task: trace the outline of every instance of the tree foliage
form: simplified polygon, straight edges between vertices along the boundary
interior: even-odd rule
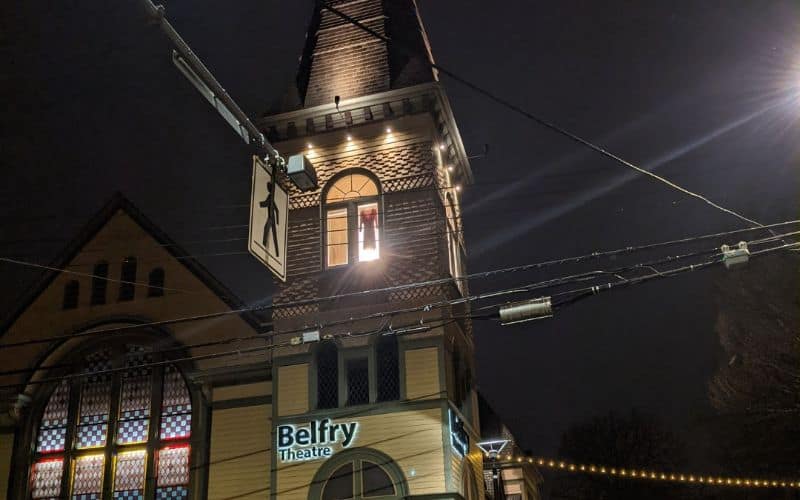
[[[769,258],[755,259],[739,269],[734,269],[720,277],[716,284],[718,310],[715,329],[723,351],[722,362],[709,384],[709,398],[719,415],[714,429],[721,452],[719,460],[728,470],[754,472],[768,476],[796,476],[800,438],[800,258],[789,252]]]
[[[677,437],[668,431],[653,417],[634,411],[628,416],[619,416],[612,413],[569,428],[562,437],[559,455],[579,463],[664,471],[679,471],[684,469],[686,461],[685,447]],[[654,481],[578,474],[570,474],[556,477],[551,495],[552,499],[612,499],[617,500],[686,498],[686,487]]]

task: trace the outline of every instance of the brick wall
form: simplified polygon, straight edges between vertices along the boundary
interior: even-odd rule
[[[429,68],[430,54],[425,34],[417,15],[415,3],[411,0],[350,0],[330,3],[336,9],[360,22],[377,33],[397,42],[387,43],[325,9],[317,10],[311,23],[298,77],[298,87],[305,108],[332,103],[338,94],[343,100],[435,80],[434,72]],[[409,56],[409,49],[415,55]]]

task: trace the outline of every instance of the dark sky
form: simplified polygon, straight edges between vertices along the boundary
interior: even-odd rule
[[[642,2],[419,0],[436,60],[444,66],[506,98],[671,179],[764,223],[796,218],[800,153],[800,102],[784,100],[800,83],[800,4],[796,1],[658,1]],[[3,116],[0,254],[47,263],[116,189],[121,191],[193,255],[246,250],[243,241],[224,244],[207,240],[246,236],[246,229],[214,229],[226,225],[246,224],[251,153],[170,64],[170,45],[157,29],[147,26],[138,2],[79,1],[3,3]],[[709,411],[705,386],[718,361],[712,285],[723,270],[696,273],[595,297],[560,311],[554,319],[516,327],[476,324],[479,388],[533,453],[553,454],[564,428],[591,416],[637,408],[659,415],[672,429],[683,432]],[[467,150],[475,154],[488,142],[491,156],[473,162],[476,184],[463,192],[470,272],[741,227],[741,222],[582,148],[444,79]],[[313,2],[301,0],[166,1],[168,17],[243,108],[255,117],[267,109],[293,77]],[[251,256],[203,256],[199,260],[250,303],[269,299],[271,277]],[[37,273],[1,264],[2,310],[7,310]],[[475,283],[474,291],[573,273],[576,267],[559,267],[502,280]],[[620,261],[597,261],[596,266],[617,266]],[[638,254],[638,260],[662,254]]]

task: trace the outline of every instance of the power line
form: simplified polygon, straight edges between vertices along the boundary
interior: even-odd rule
[[[639,269],[717,251],[717,248],[683,255],[672,256],[642,264],[626,266],[610,270],[595,270],[547,280],[497,291],[491,291],[454,299],[445,299],[419,306],[378,312],[360,317],[350,318],[317,325],[320,329],[365,320],[380,319],[406,313],[425,312],[450,306],[466,304],[485,299],[516,294],[528,293],[535,290],[559,286],[570,283],[594,280],[601,276],[611,275],[616,276],[620,273],[635,269]],[[453,282],[454,278],[443,278],[435,280],[342,294],[314,299],[309,299],[278,304],[270,304],[205,314],[103,329],[0,344],[1,349],[128,331],[144,328],[217,318],[236,314],[312,304],[345,298],[358,297],[373,293],[404,290]],[[560,307],[575,302],[587,294],[591,295],[612,288],[610,284],[557,293],[554,298],[572,294],[580,295],[556,304]],[[630,278],[618,277],[620,284],[635,284],[641,282],[643,278]],[[680,269],[694,270],[722,261],[714,260],[701,264],[697,264]],[[672,276],[675,270],[657,272],[647,278]],[[799,243],[772,248],[767,251],[776,251],[783,248],[796,247]],[[291,331],[281,332],[286,334],[306,332],[310,327]],[[270,331],[262,335],[273,334],[278,332]],[[483,274],[495,273],[497,271],[489,271]],[[766,253],[761,251],[756,254]]]
[[[371,319],[381,319],[391,315],[422,311],[428,311],[448,305],[456,305],[499,296],[527,292],[551,286],[557,286],[576,281],[593,279],[601,275],[614,274],[616,271],[594,271],[587,273],[549,280],[535,284],[450,300],[445,300],[420,306],[391,311],[385,311],[355,318],[350,318],[334,321],[318,327],[322,328]],[[664,271],[656,271],[647,275],[630,279],[621,277],[619,282],[556,293],[553,297],[572,295],[582,298],[615,288],[673,276],[706,268],[722,262],[718,257],[703,262]],[[488,317],[468,315],[452,316],[445,319],[436,319],[433,323],[441,321],[441,325],[425,324],[422,319],[417,323],[396,329],[390,324],[387,330],[385,325],[377,329],[355,334],[348,332],[326,335],[325,340],[331,340],[343,337],[380,334],[394,334],[415,333],[448,324],[461,319],[484,319]],[[186,357],[155,362],[141,366],[154,366],[252,353],[275,349],[292,345],[290,340],[282,343]],[[110,333],[150,326],[154,323],[149,323],[104,330],[98,330],[60,337],[77,338],[92,334]],[[67,376],[0,386],[0,389],[4,389],[23,386],[30,384],[39,384],[86,376],[86,374],[75,374]],[[757,257],[784,249],[800,247],[800,243],[781,245],[750,253],[751,257]],[[54,337],[49,339],[40,339],[11,344],[0,345],[1,348],[32,344],[57,339]],[[287,335],[309,331],[308,327],[278,333]],[[131,369],[128,367],[121,367],[93,373],[111,373]],[[208,345],[221,345],[237,341],[239,339],[220,340]],[[575,303],[573,298],[553,306],[560,307]],[[251,337],[267,340],[267,335]],[[622,269],[632,269],[639,266],[629,266]],[[784,236],[779,234],[776,238]]]
[[[770,229],[783,226],[800,223],[800,219],[796,219],[767,225],[755,228],[746,228],[678,239],[655,243],[633,246],[558,259],[470,274],[454,280],[465,281],[486,278],[496,275],[542,268],[554,265],[560,265],[579,262],[606,256],[613,256],[641,251],[650,250],[662,247],[688,243],[766,229]],[[73,271],[67,268],[59,268],[0,256],[0,261],[23,266],[47,269],[56,272],[78,275],[95,279],[129,284],[168,291],[183,292],[185,290],[154,286],[141,282],[132,282],[114,279],[94,274]],[[238,251],[236,252],[225,252],[217,254],[201,254],[181,257],[184,259],[201,256],[205,256],[241,254],[249,254],[249,252]],[[428,286],[428,284],[442,284],[453,280],[453,278],[444,278],[418,284],[420,286]],[[355,293],[375,293],[387,291],[386,289],[377,289]],[[429,233],[433,235],[452,233],[451,231]],[[185,291],[186,293],[203,294],[200,291]],[[785,237],[796,233],[785,233]],[[331,300],[342,297],[334,296]],[[322,271],[311,271],[315,273]]]
[[[155,367],[201,360],[214,359],[222,357],[238,356],[268,351],[292,345],[291,340],[282,343],[265,345],[199,355],[186,356],[179,358],[161,360],[138,364],[132,367],[126,366],[69,374],[56,377],[52,377],[12,384],[0,385],[0,390],[31,385],[40,385],[50,383],[82,378],[89,376],[126,372],[135,369]],[[356,333],[348,332],[326,335],[324,341],[335,340],[346,337],[381,335],[385,334],[398,335],[403,335],[422,332],[448,325],[460,318],[452,317],[442,320],[437,320],[429,324],[414,323],[397,328],[383,326],[379,328]],[[207,345],[222,345],[230,342],[220,341],[213,343],[207,343]],[[147,354],[152,354],[170,351],[148,351]],[[0,377],[7,374],[4,372],[0,372]],[[20,371],[15,371],[8,374],[16,374]]]
[[[541,125],[620,164],[653,178],[685,194],[698,199],[714,208],[731,215],[754,226],[763,227],[762,224],[714,202],[702,195],[689,190],[663,177],[638,166],[579,136],[550,121],[525,110],[509,101],[475,84],[434,62],[399,42],[383,35],[368,27],[325,2],[321,2],[322,7],[374,37],[401,50],[411,56],[421,57],[422,62],[432,68],[443,73],[463,85],[516,113]]]

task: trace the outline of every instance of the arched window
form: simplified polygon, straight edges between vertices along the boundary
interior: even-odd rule
[[[128,301],[134,299],[135,289],[135,285],[137,270],[137,262],[135,257],[129,257],[125,258],[121,267],[121,281],[119,291],[119,301]]]
[[[317,408],[322,409],[338,407],[338,350],[336,346],[333,342],[323,342],[319,347],[316,360],[317,378]]]
[[[449,267],[450,273],[453,278],[458,278],[462,276],[461,252],[460,243],[458,219],[454,197],[448,192],[445,196],[445,210],[447,234]],[[458,282],[459,288],[462,283]]]
[[[159,297],[164,295],[164,290],[163,290],[165,278],[165,273],[163,269],[159,267],[154,269],[149,273],[148,280],[148,297]]]
[[[79,300],[79,282],[76,280],[71,280],[65,284],[64,290],[63,303],[63,309],[73,309],[77,308]]]
[[[377,182],[361,170],[347,172],[331,180],[326,189],[324,200],[326,267],[332,267],[378,259],[380,255],[381,223],[380,191]]]
[[[96,263],[93,269],[92,287],[90,305],[101,305],[106,303],[106,292],[108,280],[107,281],[108,273],[108,263],[105,261],[101,261]]]
[[[179,370],[174,365],[148,366],[157,359],[142,346],[128,345],[123,353],[106,348],[86,356],[79,377],[66,378],[53,389],[37,426],[31,471],[29,499],[53,498],[94,499],[188,498],[192,402],[188,389]],[[146,481],[145,477],[154,477],[156,481]]]
[[[360,448],[339,453],[320,467],[311,484],[309,495],[309,500],[337,500],[346,499],[350,500],[367,499],[398,499],[408,497],[407,483],[400,467],[388,456],[376,450],[365,448]]]
[[[388,401],[400,399],[399,367],[399,363],[397,339],[394,335],[381,336],[377,343],[376,348],[377,382],[377,391],[378,401]]]

